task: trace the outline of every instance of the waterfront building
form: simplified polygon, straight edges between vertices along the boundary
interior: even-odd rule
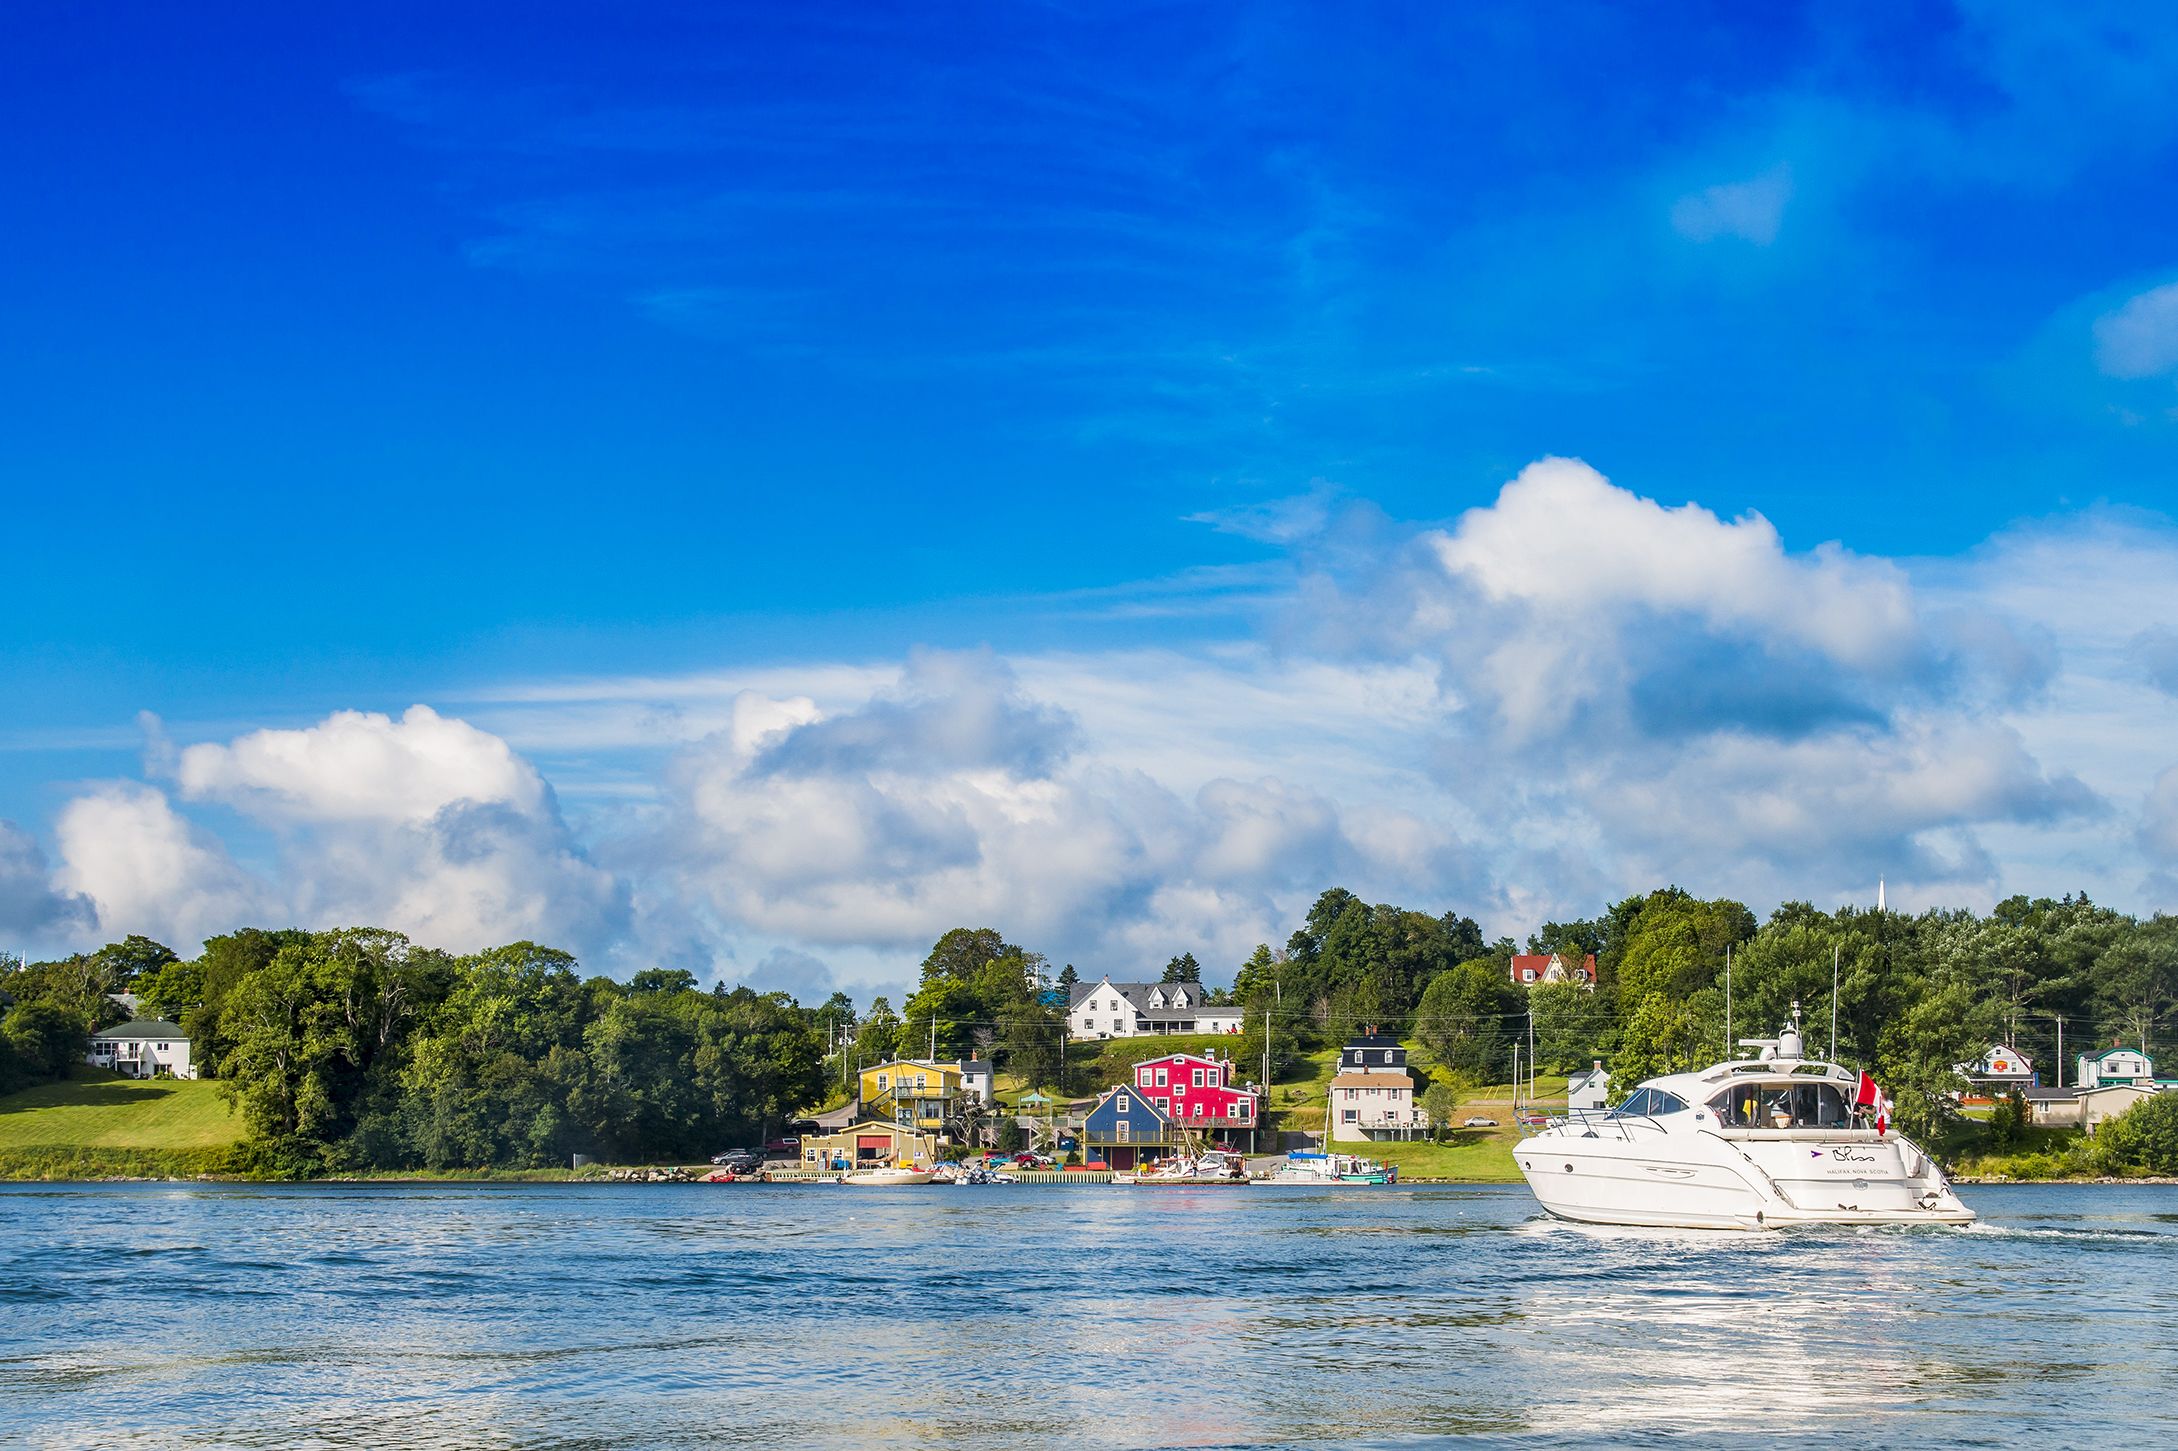
[[[2091,1134],[2101,1125],[2157,1092],[2153,1084],[2114,1083],[2088,1088],[2051,1088],[2036,1086],[2021,1090],[2032,1121],[2036,1126],[2082,1128]]]
[[[1133,1169],[1170,1145],[1173,1136],[1171,1120],[1157,1108],[1155,1101],[1133,1084],[1120,1084],[1108,1090],[1086,1113],[1081,1136],[1086,1159],[1099,1160],[1114,1169]]]
[[[881,1165],[916,1164],[927,1166],[937,1163],[937,1139],[932,1135],[905,1124],[873,1121],[856,1123],[832,1134],[803,1137],[800,1148],[803,1167],[827,1173],[840,1172]]]
[[[1397,1039],[1377,1033],[1373,1027],[1342,1046],[1338,1072],[1330,1084],[1326,1134],[1332,1142],[1412,1138],[1429,1127],[1428,1114],[1415,1104],[1415,1082],[1407,1070],[1407,1049]]]
[[[1236,1085],[1232,1061],[1182,1053],[1143,1062],[1135,1066],[1133,1087],[1152,1102],[1175,1126],[1202,1131],[1214,1142],[1226,1142],[1253,1150],[1260,1121],[1261,1096],[1256,1090]]]
[[[1543,954],[1516,954],[1511,957],[1509,965],[1510,980],[1517,985],[1529,988],[1539,984],[1575,981],[1590,989],[1595,987],[1597,979],[1595,954],[1588,954],[1575,962],[1556,952]]]
[[[179,1079],[194,1079],[199,1076],[191,1055],[191,1039],[179,1025],[163,1019],[138,1019],[92,1033],[85,1061],[136,1078],[150,1078],[162,1072]]]
[[[1076,1039],[1110,1039],[1149,1035],[1214,1033],[1235,1035],[1241,1031],[1242,1011],[1238,1006],[1210,1004],[1210,992],[1197,982],[1165,983],[1161,982],[1113,983],[1107,975],[1095,983],[1075,983],[1068,1006],[1069,1035]]]

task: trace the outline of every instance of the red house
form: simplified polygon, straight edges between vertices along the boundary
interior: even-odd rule
[[[1576,963],[1555,952],[1543,954],[1515,954],[1510,961],[1510,979],[1517,985],[1532,986],[1538,983],[1577,982],[1593,989],[1597,979],[1596,960],[1594,954],[1586,954]]]
[[[1211,1142],[1227,1142],[1253,1150],[1260,1116],[1260,1100],[1257,1092],[1234,1086],[1232,1062],[1180,1052],[1136,1065],[1132,1086],[1177,1128],[1203,1132]]]

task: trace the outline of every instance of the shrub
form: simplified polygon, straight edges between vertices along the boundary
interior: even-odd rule
[[[2178,1174],[2178,1092],[2165,1092],[2150,1096],[2101,1126],[2096,1135],[2096,1158],[2108,1172],[2165,1175]]]

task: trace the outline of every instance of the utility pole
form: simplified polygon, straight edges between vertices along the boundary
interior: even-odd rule
[[[1531,1006],[1527,1013],[1528,1025],[1528,1102],[1531,1110],[1535,1100],[1535,1069],[1534,1014]]]
[[[2063,1088],[2064,1048],[2063,1050],[2064,1018],[2060,1014],[2057,1018],[2057,1054],[2054,1068],[2056,1076],[2054,1087]]]

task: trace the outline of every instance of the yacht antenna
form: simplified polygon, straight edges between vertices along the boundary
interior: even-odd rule
[[[1839,964],[1840,944],[1834,943],[1833,968],[1833,990],[1831,1006],[1830,1039],[1829,1057],[1831,1062],[1836,1062],[1837,1021],[1839,982]]]
[[[1728,943],[1725,968],[1726,1056],[1730,1057],[1733,1039],[1732,1028],[1733,1023],[1732,1004],[1732,947]]]

